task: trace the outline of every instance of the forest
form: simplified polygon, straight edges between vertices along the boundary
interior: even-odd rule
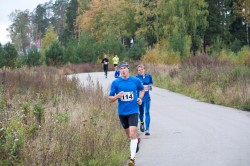
[[[9,14],[12,24],[7,28],[12,42],[0,46],[0,67],[6,66],[13,68],[26,66],[76,64],[88,62],[97,62],[105,54],[112,56],[117,53],[122,59],[141,60],[150,51],[157,49],[163,51],[165,55],[158,55],[155,57],[147,57],[147,62],[169,64],[178,63],[183,59],[190,56],[203,54],[210,55],[218,55],[222,50],[233,56],[232,58],[239,57],[241,50],[249,50],[249,42],[250,0],[201,0],[199,1],[193,0],[86,0],[57,0],[38,5],[33,11],[26,10],[24,11],[16,10]],[[242,63],[248,63],[249,57],[241,57]]]
[[[82,86],[77,78],[68,79],[66,74],[85,72],[101,71],[101,59],[106,54],[110,60],[116,53],[122,61],[129,61],[131,74],[135,74],[137,65],[143,63],[147,72],[151,74],[154,80],[154,86],[190,96],[205,102],[231,107],[246,111],[250,111],[250,51],[249,42],[250,0],[69,0],[55,0],[39,5],[32,11],[24,11],[16,10],[9,14],[12,23],[8,28],[11,40],[12,41],[3,45],[0,42],[0,165],[75,165],[98,166],[123,165],[128,158],[128,142],[121,128],[119,120],[115,114],[117,107],[108,103],[108,98],[100,84],[94,85],[89,77],[89,85]],[[165,102],[169,102],[168,97]]]

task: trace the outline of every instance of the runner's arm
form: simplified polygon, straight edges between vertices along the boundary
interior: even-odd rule
[[[139,98],[142,99],[144,95],[145,91],[144,89],[140,91],[139,92]]]
[[[110,96],[108,97],[109,101],[109,103],[111,103],[117,100],[118,99],[118,95],[114,95],[116,96]]]
[[[109,96],[108,98],[110,103],[114,102],[115,101],[119,98],[123,97],[124,93],[122,90],[121,92],[120,92],[117,94],[113,96]]]
[[[140,106],[142,103],[142,99],[143,97],[145,92],[144,89],[140,91],[139,92],[139,99],[138,97],[137,102]]]

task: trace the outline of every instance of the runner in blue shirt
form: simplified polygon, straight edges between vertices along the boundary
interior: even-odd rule
[[[118,67],[118,66],[113,67],[115,68],[114,78],[115,77],[116,78],[120,77],[120,71]]]
[[[116,79],[112,82],[109,97],[109,101],[110,103],[114,102],[118,99],[118,112],[119,118],[123,128],[124,128],[125,132],[130,140],[130,150],[131,156],[130,160],[128,164],[130,166],[134,166],[135,162],[135,156],[139,149],[140,138],[137,135],[136,130],[137,132],[138,118],[138,105],[142,105],[142,99],[144,95],[144,88],[140,80],[137,78],[133,76],[129,76],[129,70],[128,63],[122,61],[119,65],[120,73],[120,77]]]
[[[149,136],[150,134],[149,130],[150,120],[150,108],[151,100],[149,92],[152,88],[153,80],[151,75],[145,73],[145,69],[144,65],[138,65],[137,68],[138,74],[136,77],[140,79],[142,81],[144,88],[145,92],[144,96],[142,100],[142,105],[139,106],[139,112],[140,124],[140,128],[141,132],[144,132],[145,128],[144,123],[144,114],[145,112],[145,116],[146,130],[145,135]]]

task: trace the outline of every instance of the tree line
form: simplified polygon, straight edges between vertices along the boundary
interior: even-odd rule
[[[69,63],[96,62],[104,54],[113,55],[117,53],[120,57],[138,60],[144,55],[147,49],[152,48],[158,44],[165,48],[166,51],[179,53],[180,58],[201,53],[212,54],[213,50],[229,49],[234,52],[238,52],[243,46],[249,46],[249,42],[250,0],[145,0],[56,0],[55,2],[51,1],[39,5],[32,11],[26,10],[24,11],[16,10],[9,15],[12,23],[8,28],[11,40],[11,42],[4,45],[0,45],[0,67],[7,66],[15,67],[25,65],[33,66],[42,64],[55,65]]]

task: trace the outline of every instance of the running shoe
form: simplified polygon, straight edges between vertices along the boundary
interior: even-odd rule
[[[144,124],[144,122],[141,122],[140,127],[140,131],[143,132],[145,131]]]
[[[135,157],[134,159],[130,159],[130,160],[128,164],[128,166],[135,166]]]
[[[136,153],[138,153],[139,149],[140,139],[138,136],[137,140],[138,138],[137,148],[136,149]]]
[[[148,136],[150,135],[149,131],[146,131],[145,135]]]

